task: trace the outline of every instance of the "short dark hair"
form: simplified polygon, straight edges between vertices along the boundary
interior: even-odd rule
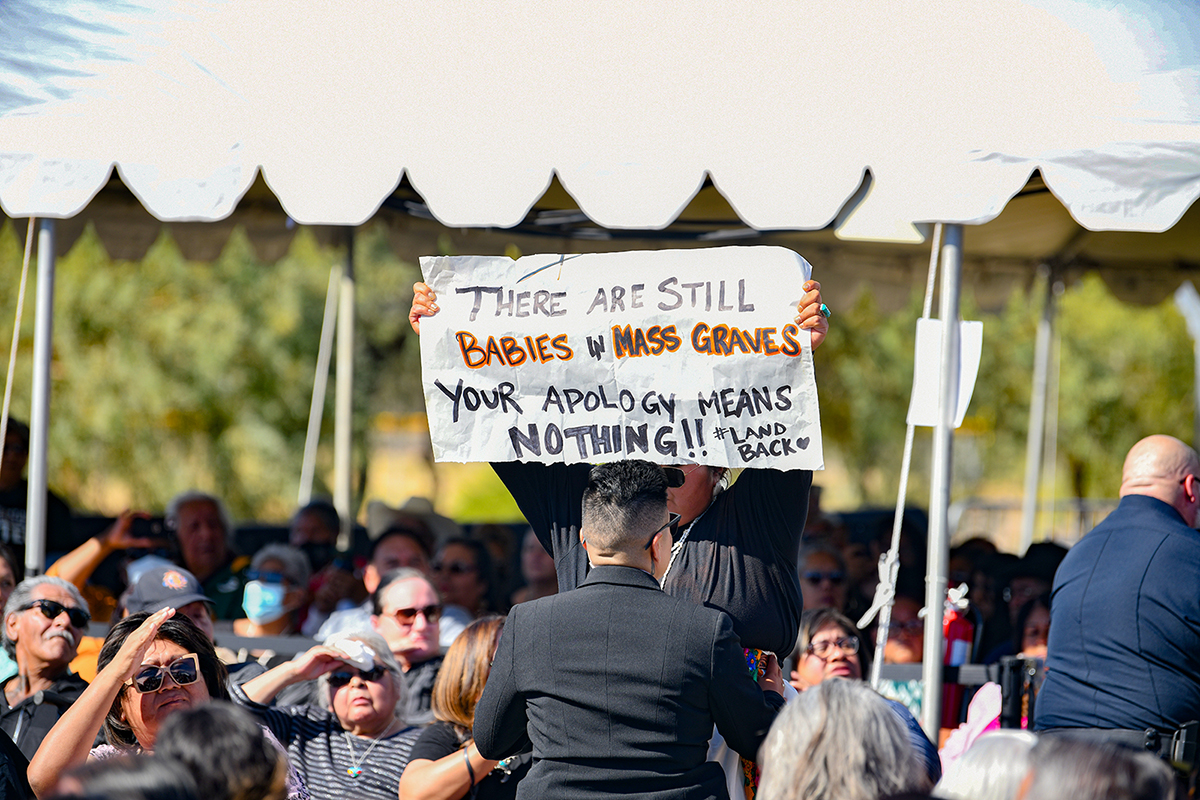
[[[625,460],[592,467],[582,501],[582,525],[587,541],[599,550],[607,552],[623,552],[642,547],[655,527],[661,524],[660,517],[666,507],[668,482],[662,468],[647,461]]]
[[[341,518],[335,506],[327,500],[315,500],[300,508],[295,514],[293,519],[306,515],[312,515],[327,529],[336,533],[340,532]]]
[[[10,416],[7,424],[6,433],[12,433],[21,439],[27,449],[30,445],[31,433],[28,425],[20,420]]]
[[[396,520],[370,542],[367,557],[368,562],[372,561],[379,547],[384,540],[393,536],[403,536],[413,542],[422,552],[428,560],[432,558],[434,549],[435,537],[426,524],[418,518],[406,516]]]
[[[165,640],[175,643],[190,653],[196,653],[199,659],[200,672],[205,682],[210,699],[230,701],[230,697],[226,685],[229,674],[217,655],[212,641],[187,616],[179,615],[164,621],[157,631],[156,640]],[[105,639],[97,660],[97,672],[103,670],[112,660],[129,635],[139,627],[152,614],[145,612],[139,612],[122,619],[111,628]],[[109,744],[120,747],[133,747],[138,744],[129,725],[121,716],[121,703],[126,693],[131,690],[129,686],[123,685],[114,700],[104,721],[104,730]]]
[[[283,756],[265,736],[263,728],[247,712],[228,703],[211,703],[172,714],[163,724],[155,743],[155,755],[177,759],[196,781],[200,796],[206,800],[259,800],[286,795],[287,766]]]
[[[194,779],[182,765],[171,759],[158,756],[129,755],[113,758],[91,761],[69,770],[67,774],[80,782],[83,791],[77,797],[99,800],[113,798],[125,800],[196,800],[200,797]]]

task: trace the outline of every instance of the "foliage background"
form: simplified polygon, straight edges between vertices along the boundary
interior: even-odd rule
[[[214,263],[188,263],[165,233],[140,262],[114,261],[90,230],[57,265],[50,443],[50,482],[75,508],[109,514],[129,506],[160,511],[173,494],[195,486],[224,496],[237,518],[283,521],[293,511],[330,266],[344,261],[344,252],[323,249],[301,229],[286,257],[273,264],[259,262],[245,236],[236,233]],[[1068,287],[1060,302],[1059,488],[1078,497],[1112,497],[1127,447],[1148,433],[1163,432],[1191,441],[1193,350],[1182,319],[1170,301],[1149,308],[1124,305],[1096,278]],[[418,267],[395,256],[382,229],[367,228],[355,237],[358,337],[355,370],[355,483],[358,500],[379,496],[398,504],[413,486],[436,497],[440,510],[470,521],[516,519],[511,499],[484,465],[429,465],[425,455],[398,462],[385,457],[385,442],[403,441],[408,449],[424,453],[418,350],[406,316]],[[862,294],[854,305],[837,311],[831,332],[816,361],[829,472],[817,481],[834,486],[835,507],[894,504],[911,382],[914,332],[922,301],[916,293],[901,314],[881,315],[871,294]],[[1033,280],[998,314],[981,314],[965,296],[962,315],[984,321],[984,357],[967,421],[955,437],[954,494],[1020,497],[1036,325],[1046,290]],[[7,347],[11,339],[22,253],[11,223],[0,229],[0,332]],[[28,419],[35,283],[31,274],[16,370],[13,415]],[[924,507],[928,497],[928,431],[918,433],[909,501]],[[332,467],[332,389],[326,404],[315,494],[328,494]],[[408,473],[430,471],[424,483]]]

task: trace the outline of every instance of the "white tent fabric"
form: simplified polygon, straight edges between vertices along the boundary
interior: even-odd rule
[[[510,226],[520,221],[556,173],[588,217],[610,228],[655,228],[668,225],[709,176],[745,222],[759,229],[817,229],[835,222],[846,237],[893,237],[912,221],[983,222],[995,217],[1036,168],[1078,222],[1090,229],[1156,231],[1168,229],[1200,194],[1200,8],[1171,0],[976,0],[970,3],[783,0],[743,3],[513,1],[313,4],[285,0],[239,3],[216,0],[3,0],[0,4],[0,205],[9,216],[72,217],[105,183],[112,164],[150,212],[164,220],[214,220],[228,217],[259,171],[297,223],[351,225],[366,221],[405,174],[447,226]],[[851,214],[843,208],[869,169],[872,188]]]

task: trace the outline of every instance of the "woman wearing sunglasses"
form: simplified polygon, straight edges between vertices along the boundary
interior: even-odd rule
[[[48,796],[61,773],[90,759],[103,759],[121,755],[153,752],[160,724],[174,712],[202,705],[214,699],[230,700],[226,687],[227,673],[207,636],[186,617],[174,617],[174,608],[166,608],[152,614],[139,613],[128,616],[110,629],[99,655],[97,677],[53,727],[30,763],[28,777],[37,796]],[[291,800],[305,800],[309,794],[294,770],[289,773],[288,795]],[[91,747],[99,730],[103,729],[108,744]]]
[[[396,800],[399,781],[420,730],[407,724],[403,717],[405,691],[400,669],[385,640],[374,631],[359,631],[337,635],[291,660],[231,689],[235,701],[250,710],[280,739],[316,800],[365,799]],[[320,705],[273,707],[267,706],[286,685],[317,679]]]

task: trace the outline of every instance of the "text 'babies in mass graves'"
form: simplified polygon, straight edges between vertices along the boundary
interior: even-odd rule
[[[496,364],[512,367],[572,360],[575,352],[566,333],[513,336],[489,336],[482,340],[469,330],[454,333],[464,365],[474,370]],[[797,357],[801,351],[798,326],[742,328],[726,324],[711,325],[702,321],[694,324],[686,337],[695,353],[724,356],[740,354]],[[469,321],[475,321],[479,315],[522,318],[542,316],[550,318],[566,315],[565,292],[519,291],[498,286],[456,287],[456,293],[473,295]],[[736,281],[736,291],[724,281],[682,282],[673,277],[659,283],[657,309],[665,313],[679,309],[712,311],[727,312],[754,312],[755,306],[746,299],[745,280]],[[684,340],[674,324],[643,327],[613,325],[608,335],[585,336],[588,355],[599,361],[607,351],[616,359],[677,353]],[[644,309],[646,303],[644,284],[598,288],[585,315],[600,311],[608,316],[628,310]]]

